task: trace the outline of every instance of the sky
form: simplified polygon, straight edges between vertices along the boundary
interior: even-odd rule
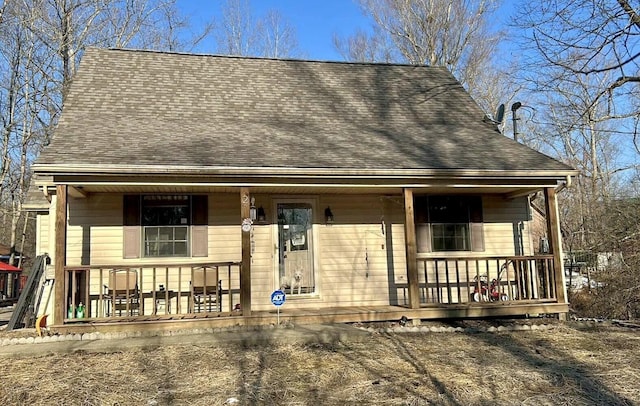
[[[250,0],[253,15],[259,17],[264,15],[266,11],[275,9],[291,24],[296,28],[297,37],[302,59],[325,60],[340,60],[344,59],[336,50],[333,44],[334,33],[344,38],[354,33],[359,29],[365,30],[371,25],[362,13],[356,0]],[[192,23],[198,24],[209,20],[213,17],[219,19],[223,0],[179,0],[178,4],[191,18]],[[515,5],[519,0],[503,0],[503,6],[497,17],[496,23],[500,25],[504,24],[512,13]],[[206,49],[213,49],[210,45]]]
[[[266,11],[276,9],[291,24],[295,27],[302,59],[327,60],[339,60],[343,59],[335,49],[332,40],[334,33],[345,36],[354,32],[358,28],[364,29],[369,25],[356,2],[352,0],[252,0],[250,4],[254,16],[259,17],[264,15]],[[178,4],[190,17],[193,23],[198,24],[213,18],[220,19],[222,0],[201,1],[197,0],[179,0]]]

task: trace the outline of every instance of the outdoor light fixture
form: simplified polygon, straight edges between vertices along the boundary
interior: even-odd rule
[[[257,218],[258,222],[265,222],[266,220],[266,214],[264,209],[261,205],[257,210]]]
[[[325,220],[326,224],[332,224],[334,221],[334,216],[330,208],[331,207],[327,207],[324,212],[325,216]]]
[[[251,197],[250,204],[250,217],[252,221],[255,221],[257,217],[255,203],[255,198],[253,197]]]

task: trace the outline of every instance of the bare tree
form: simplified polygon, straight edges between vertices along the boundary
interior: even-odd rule
[[[393,63],[396,57],[393,45],[387,41],[384,34],[379,27],[373,27],[373,32],[370,34],[360,29],[354,34],[345,39],[337,35],[333,35],[333,43],[335,48],[342,56],[345,60],[355,62],[376,62]]]
[[[18,230],[25,220],[21,207],[29,185],[31,164],[51,135],[61,109],[66,91],[74,75],[85,48],[90,46],[111,47],[137,46],[175,50],[190,44],[191,39],[181,34],[188,26],[187,20],[178,12],[174,0],[21,0],[1,2],[0,45],[0,209],[4,231],[3,242],[9,243],[14,251],[18,237]],[[200,39],[204,33],[191,38]]]
[[[637,118],[640,111],[633,77],[638,69],[634,39],[640,32],[636,13],[625,0],[563,0],[544,0],[525,4],[517,20],[525,36],[524,46],[528,44],[529,64],[522,72],[522,76],[530,85],[529,98],[536,103],[544,118],[538,127],[538,135],[554,154],[581,171],[574,193],[580,193],[579,216],[581,223],[581,245],[593,246],[596,242],[585,234],[594,233],[598,225],[593,222],[588,210],[598,202],[615,195],[618,182],[640,166],[630,158],[629,152],[637,133]]]
[[[3,0],[1,4],[0,2],[0,25],[2,22],[5,11],[6,5],[6,0]]]
[[[37,61],[47,59],[38,53],[37,41],[26,27],[33,22],[28,11],[21,3],[13,2],[6,6],[3,14],[4,20],[0,28],[0,43],[4,64],[0,65],[0,77],[6,79],[0,81],[5,85],[0,87],[0,119],[2,123],[2,162],[0,174],[0,209],[3,215],[2,225],[5,231],[3,236],[11,248],[11,262],[14,258],[17,239],[17,229],[20,222],[25,222],[21,208],[29,178],[29,164],[38,149],[39,137],[42,133],[41,121],[37,114],[42,111],[41,89],[46,82]]]
[[[252,15],[250,5],[248,0],[227,0],[224,4],[222,10],[222,20],[218,26],[222,28],[215,33],[217,43],[219,52],[231,55],[255,55],[259,52],[254,28],[257,24]]]
[[[572,81],[576,77],[597,77],[600,82],[599,88],[593,90],[592,103],[600,103],[600,99],[604,99],[607,104],[608,112],[611,116],[619,119],[636,117],[640,110],[636,98],[640,67],[640,50],[636,45],[640,35],[640,17],[628,0],[540,0],[542,1],[524,3],[517,19],[518,25],[525,34],[525,45],[534,57],[530,71],[535,73],[536,90],[553,89],[559,82]],[[584,106],[586,115],[590,106]],[[637,142],[637,130],[633,135]]]
[[[491,58],[492,54],[501,38],[500,33],[491,32],[489,17],[496,11],[499,0],[359,0],[363,12],[373,20],[375,29],[372,35],[366,38],[360,32],[351,40],[347,40],[341,52],[348,55],[354,52],[349,50],[351,44],[364,49],[366,39],[371,50],[363,51],[355,50],[355,54],[378,54],[377,49],[393,49],[391,60],[419,65],[440,66],[446,67],[464,84],[470,82],[475,75]]]
[[[269,10],[263,18],[259,27],[262,31],[258,33],[262,47],[261,55],[272,58],[291,57],[298,53],[298,46],[295,28],[283,17],[281,13],[276,10]]]
[[[294,27],[276,10],[269,10],[263,17],[254,17],[249,0],[227,0],[222,6],[222,20],[215,26],[219,27],[214,34],[216,39],[218,52],[230,55],[253,56],[263,56],[277,58],[294,56],[298,51],[297,39]]]
[[[640,33],[640,19],[631,2],[624,0],[542,0],[524,3],[516,20],[523,34],[523,44],[530,59],[521,76],[529,85],[529,98],[537,106],[541,119],[537,124],[536,133],[549,152],[579,170],[573,186],[564,193],[561,201],[564,238],[568,251],[589,251],[595,256],[610,252],[624,253],[626,262],[608,270],[608,274],[600,275],[608,297],[616,295],[624,299],[625,304],[593,295],[584,299],[598,308],[590,310],[604,315],[622,317],[621,308],[639,310],[640,295],[628,293],[627,288],[632,285],[640,287],[640,275],[630,271],[640,265],[640,259],[627,247],[637,247],[640,240],[636,221],[630,221],[627,208],[636,207],[637,192],[624,187],[640,169],[638,158],[638,128],[640,105],[637,95],[640,66],[640,49],[637,45]]]

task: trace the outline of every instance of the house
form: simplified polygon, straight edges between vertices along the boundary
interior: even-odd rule
[[[0,244],[0,262],[7,263],[11,260],[11,256],[12,252],[11,247],[8,246],[4,244]],[[14,254],[14,259],[15,261],[19,261],[21,259],[25,259],[22,255],[21,253],[16,251],[16,252],[12,253]]]
[[[0,261],[0,305],[7,304],[13,302],[17,299],[24,284],[24,278],[22,278],[22,269],[16,267],[7,263]]]
[[[440,67],[266,59],[110,49],[88,49],[71,86],[54,137],[34,164],[35,183],[47,199],[38,209],[38,255],[47,252],[53,258],[49,276],[55,278],[50,304],[55,326],[62,330],[142,328],[172,328],[276,322],[272,293],[281,289],[286,295],[279,317],[297,322],[337,322],[494,316],[568,312],[563,280],[556,189],[576,175],[576,170],[501,135],[451,74]],[[551,254],[534,255],[528,195],[539,190],[545,192]]]

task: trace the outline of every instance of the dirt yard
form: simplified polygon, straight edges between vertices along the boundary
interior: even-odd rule
[[[567,323],[539,331],[428,333],[373,333],[363,340],[339,342],[332,344],[279,344],[248,346],[236,343],[215,346],[196,344],[127,349],[114,353],[81,353],[1,358],[0,405],[346,405],[627,405],[640,404],[640,330]]]

